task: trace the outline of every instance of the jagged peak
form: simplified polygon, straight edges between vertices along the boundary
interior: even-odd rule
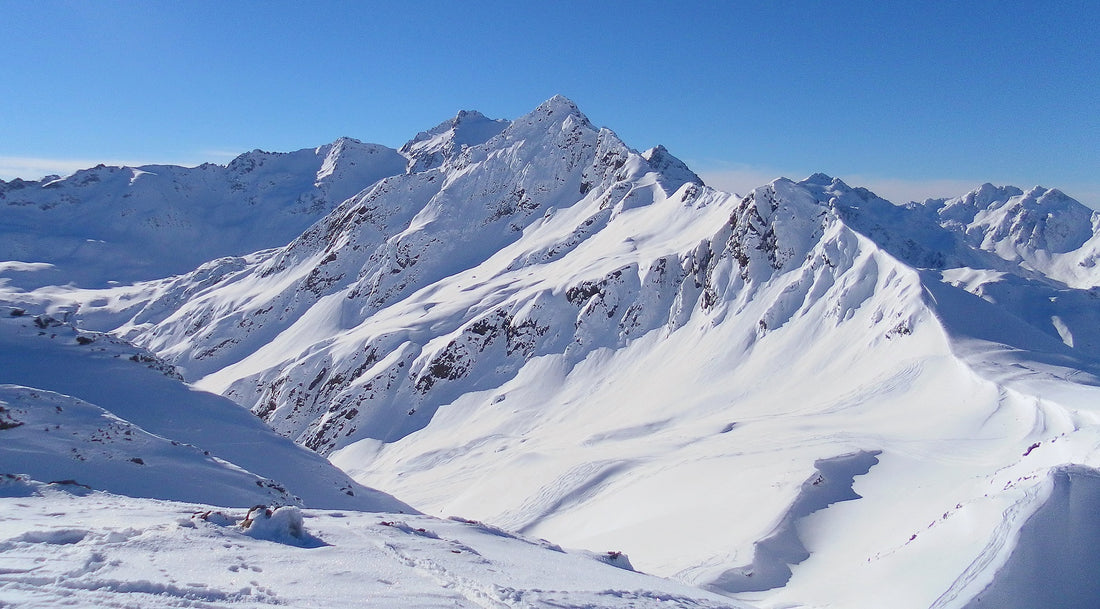
[[[1042,250],[1057,254],[1069,252],[1080,247],[1093,236],[1093,210],[1058,190],[1036,186],[1026,191],[1013,186],[1000,187],[986,183],[961,197],[940,201],[941,205],[937,211],[942,225],[963,234],[971,245],[994,253],[1007,260],[1031,257],[1034,252]]]
[[[809,185],[829,186],[837,183],[844,184],[840,180],[822,172],[816,172],[799,182],[800,184]]]
[[[662,145],[658,145],[642,153],[642,157],[649,163],[650,167],[666,179],[662,185],[668,190],[674,190],[689,182],[704,185],[703,180],[682,161],[673,155]]]
[[[1067,209],[1074,209],[1077,205],[1083,210],[1089,209],[1057,189],[1049,190],[1041,186],[1036,186],[1026,191],[1012,185],[996,186],[987,182],[960,197],[936,200],[933,202],[940,204],[939,215],[946,221],[967,224],[972,223],[980,212],[1000,208],[1014,201],[1018,202],[1023,208],[1029,208],[1045,204],[1052,207],[1056,204]]]
[[[1082,222],[1093,215],[1094,211],[1067,194],[1056,188],[1049,189],[1041,186],[1035,186],[1022,194],[1019,199],[1024,208],[1042,211],[1052,214],[1062,214],[1080,217]]]
[[[332,142],[318,147],[313,150],[315,155],[331,157],[353,152],[360,152],[369,153],[381,151],[388,151],[396,153],[396,150],[385,145],[365,142],[355,138],[344,136],[338,138]]]
[[[325,154],[335,150],[341,150],[350,147],[365,147],[372,146],[357,139],[346,136],[341,136],[329,144],[317,147],[314,151],[318,154]]]
[[[987,182],[957,199],[947,201],[949,206],[956,202],[970,206],[981,208],[985,208],[995,202],[1001,202],[1006,201],[1012,197],[1024,194],[1022,190],[1014,186],[1008,185],[999,187]]]
[[[333,143],[333,145],[356,144],[364,144],[361,140],[347,136],[341,136],[336,139]]]
[[[1079,202],[1055,187],[1050,189],[1036,185],[1024,193],[1024,199],[1034,199],[1041,204],[1059,203],[1064,204],[1079,204]]]
[[[850,193],[855,193],[858,195],[865,189],[853,188],[842,180],[821,172],[817,172],[796,183],[809,190],[819,197],[825,200],[831,197],[841,196]]]
[[[482,143],[506,127],[509,122],[505,119],[492,119],[475,110],[460,110],[455,116],[440,123],[431,129],[421,132],[401,147],[401,152],[406,153],[415,148],[418,143],[449,135],[456,140],[471,140],[457,142],[470,146]],[[495,132],[485,137],[479,137],[483,132]],[[497,129],[486,129],[486,126],[500,127]]]
[[[492,119],[477,111],[471,110],[461,110],[453,117],[424,132],[419,133],[400,148],[400,153],[409,159],[407,170],[410,174],[437,168],[464,148],[482,144],[499,134],[510,125],[510,121],[503,119]]]
[[[245,173],[252,171],[258,165],[262,165],[264,159],[286,153],[278,153],[266,151],[257,148],[241,154],[236,157],[226,165],[227,169],[234,172]]]
[[[570,112],[580,112],[575,102],[568,98],[560,94],[556,94],[545,101],[536,108],[536,111],[541,111],[546,112],[556,110]]]
[[[569,117],[579,121],[581,125],[591,127],[592,123],[584,113],[580,111],[576,103],[564,96],[558,94],[545,101],[528,114],[515,121],[516,123],[549,120],[562,121]]]

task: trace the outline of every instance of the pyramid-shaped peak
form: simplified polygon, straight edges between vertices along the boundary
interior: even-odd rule
[[[816,172],[800,182],[804,184],[810,184],[826,186],[831,185],[836,181],[840,181],[827,174],[820,172]]]
[[[471,110],[462,110],[454,117],[427,131],[422,132],[401,147],[400,151],[409,161],[407,172],[414,173],[439,167],[448,159],[452,158],[465,147],[470,147],[482,144],[503,131],[511,123],[504,119],[492,119],[477,111]]]
[[[662,186],[669,192],[673,191],[683,184],[689,182],[703,185],[703,180],[682,161],[673,155],[662,145],[658,145],[642,153],[642,157],[649,163],[650,167],[663,176]]]
[[[575,102],[568,98],[560,94],[556,94],[544,102],[537,108],[540,110],[555,110],[578,111],[578,108]]]
[[[589,125],[591,124],[589,120],[579,109],[576,103],[563,95],[557,94],[540,104],[535,110],[528,114],[525,118],[529,118],[536,117],[541,118],[546,117],[560,120],[563,117],[572,116],[580,120],[582,124]]]
[[[829,191],[841,193],[849,192],[855,190],[841,179],[829,175],[821,172],[817,172],[800,181],[797,183],[812,189],[818,188],[824,191]]]
[[[403,152],[409,150],[418,143],[442,137],[457,144],[470,146],[482,143],[506,128],[510,121],[503,119],[492,119],[475,110],[461,110],[452,118],[442,122],[431,129],[419,133],[401,148]]]

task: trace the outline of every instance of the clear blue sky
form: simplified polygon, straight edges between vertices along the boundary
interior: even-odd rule
[[[557,92],[571,97],[596,124],[610,127],[635,149],[662,143],[714,183],[755,185],[781,174],[797,179],[818,170],[894,195],[957,195],[983,181],[1057,187],[1096,207],[1100,202],[1100,1],[968,2],[695,2],[682,7],[670,2],[298,2],[264,1],[21,2],[0,0],[3,33],[0,37],[0,177],[40,177],[47,166],[65,170],[93,162],[223,163],[237,153],[255,148],[282,151],[320,145],[343,135],[394,146],[464,109],[477,109],[492,117],[515,118]]]

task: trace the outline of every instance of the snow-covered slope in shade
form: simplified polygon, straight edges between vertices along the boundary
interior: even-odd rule
[[[798,183],[781,178],[741,198],[713,190],[659,146],[641,155],[593,124],[567,99],[556,97],[480,142],[458,136],[461,121],[451,121],[409,144],[434,141],[423,169],[386,178],[348,200],[285,247],[209,263],[184,276],[105,290],[52,289],[8,296],[128,338],[169,360],[199,386],[230,396],[289,437],[332,458],[361,482],[384,489],[430,514],[468,516],[575,547],[625,549],[635,566],[774,607],[962,607],[990,584],[1003,564],[1061,568],[1026,558],[1024,522],[1042,510],[1067,464],[1087,472],[1100,466],[1100,306],[1089,282],[1035,261],[1084,259],[1096,233],[1093,219],[1062,198],[1043,221],[991,222],[945,212],[945,201],[897,206],[820,173]],[[989,219],[1001,206],[996,192],[979,205]],[[1022,244],[1015,255],[995,243]]]
[[[109,281],[128,282],[158,278],[187,271],[213,258],[244,254],[264,248],[282,246],[345,199],[386,176],[404,172],[407,159],[395,150],[343,137],[331,144],[289,153],[273,153],[257,150],[240,155],[226,166],[207,164],[192,168],[154,164],[137,168],[97,166],[63,178],[55,176],[39,181],[0,181],[0,262],[0,278],[19,286],[28,287],[74,282],[84,286],[103,286]]]
[[[47,315],[31,315],[24,310],[0,307],[0,468],[0,473],[26,474],[45,481],[68,480],[91,487],[136,496],[242,506],[275,502],[319,507],[393,511],[410,509],[386,494],[358,485],[322,458],[276,434],[249,413],[222,397],[190,389],[180,381],[173,368],[149,353],[108,335],[80,330]]]
[[[191,607],[249,609],[272,607],[346,608],[354,606],[409,609],[448,608],[533,608],[652,609],[675,607],[694,609],[746,609],[746,605],[677,583],[622,569],[626,555],[592,557],[563,551],[548,543],[524,539],[476,522],[444,520],[421,516],[280,508],[267,517],[263,509],[253,511],[123,497],[61,485],[48,485],[0,475],[0,603],[6,607],[125,607],[162,608]],[[251,519],[248,529],[237,524]]]

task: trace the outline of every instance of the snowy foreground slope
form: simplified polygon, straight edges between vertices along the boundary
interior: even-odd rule
[[[516,121],[494,121],[470,111],[419,135],[401,149],[401,169],[368,184],[284,246],[210,261],[185,274],[111,288],[44,287],[25,292],[39,259],[9,262],[4,300],[35,315],[47,314],[169,363],[197,388],[223,394],[260,417],[279,433],[325,456],[361,483],[388,492],[427,514],[473,518],[570,547],[626,551],[634,567],[766,607],[848,607],[1085,606],[1100,601],[1100,476],[1100,216],[1057,190],[983,186],[961,197],[899,206],[819,173],[799,182],[780,178],[743,196],[714,191],[661,146],[639,153],[591,122],[568,100],[557,96]],[[25,365],[0,380],[53,391],[112,411],[73,383],[62,387]]]
[[[522,539],[479,523],[403,515],[281,508],[270,514],[120,496],[11,479],[0,482],[0,607],[76,607],[306,607],[495,608],[564,607],[737,609],[745,605],[685,585],[628,571],[585,556],[565,553],[550,544]],[[247,529],[237,524],[248,516],[252,522]]]

